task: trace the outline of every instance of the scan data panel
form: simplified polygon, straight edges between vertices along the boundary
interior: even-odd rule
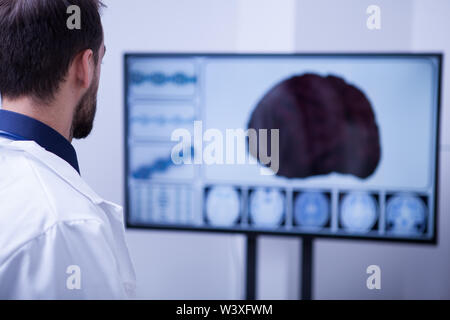
[[[127,226],[132,227],[272,233],[292,235],[299,234],[396,240],[435,241],[436,193],[440,55],[230,55],[140,54],[126,56],[126,118]]]

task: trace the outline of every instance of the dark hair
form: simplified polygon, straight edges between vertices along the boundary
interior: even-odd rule
[[[104,6],[100,0],[0,0],[0,92],[4,97],[13,98],[24,96],[30,96],[39,101],[50,101],[59,88],[59,84],[63,81],[73,60],[82,50],[93,49],[95,62],[97,65],[100,46],[103,40],[103,30],[99,10]],[[67,8],[72,5],[80,7],[81,29],[69,29],[67,25],[68,18],[72,15],[67,13]]]

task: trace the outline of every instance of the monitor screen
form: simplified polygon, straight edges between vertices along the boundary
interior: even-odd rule
[[[273,54],[125,54],[125,86],[126,212],[127,226],[145,228],[315,236],[432,242],[436,239],[437,160],[441,54]]]

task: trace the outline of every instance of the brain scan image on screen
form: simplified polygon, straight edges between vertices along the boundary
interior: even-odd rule
[[[353,192],[345,195],[343,198],[340,206],[341,218],[341,224],[346,231],[355,232],[362,232],[360,233],[369,232],[373,228],[377,220],[377,204],[373,196],[365,192]]]
[[[319,229],[324,227],[329,220],[330,211],[329,202],[328,198],[322,192],[316,191],[307,191],[309,192],[300,193],[296,198],[294,204],[294,216],[295,222],[299,225],[303,227],[315,229]]]
[[[351,174],[360,178],[368,178],[375,170],[379,162],[381,153],[379,131],[372,106],[364,93],[355,86],[338,77],[330,75],[325,77],[310,73],[301,75],[293,76],[277,84],[266,93],[253,111],[248,125],[248,129],[279,129],[280,166],[277,175],[289,178],[302,178],[334,172],[345,174]],[[251,154],[257,159],[259,154]],[[269,143],[268,148],[270,154],[271,147]],[[252,149],[248,151],[255,153]]]
[[[275,188],[257,188],[250,193],[250,206],[249,211],[252,224],[261,227],[278,227],[282,222],[284,217],[285,197],[281,191]]]
[[[423,201],[419,197],[407,193],[401,194],[392,197],[388,200],[386,212],[386,223],[388,232],[397,235],[420,235],[424,233],[426,226],[426,207]]]
[[[238,221],[240,214],[240,194],[236,189],[230,186],[213,186],[206,195],[206,217],[210,225],[221,227],[229,227],[234,225]]]

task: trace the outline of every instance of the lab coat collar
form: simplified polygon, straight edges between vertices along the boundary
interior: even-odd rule
[[[0,130],[4,132],[15,140],[26,141],[30,140],[34,141],[42,147],[68,162],[73,168],[79,172],[79,166],[76,151],[70,142],[58,132],[44,123],[20,113],[0,109]]]
[[[123,222],[123,212],[121,207],[103,199],[96,193],[89,186],[81,177],[75,169],[65,161],[52,153],[47,151],[43,148],[33,141],[13,141],[8,144],[10,148],[24,151],[50,169],[62,179],[72,186],[73,188],[81,193],[91,200],[95,205],[106,205],[109,210],[114,216],[116,218]]]

